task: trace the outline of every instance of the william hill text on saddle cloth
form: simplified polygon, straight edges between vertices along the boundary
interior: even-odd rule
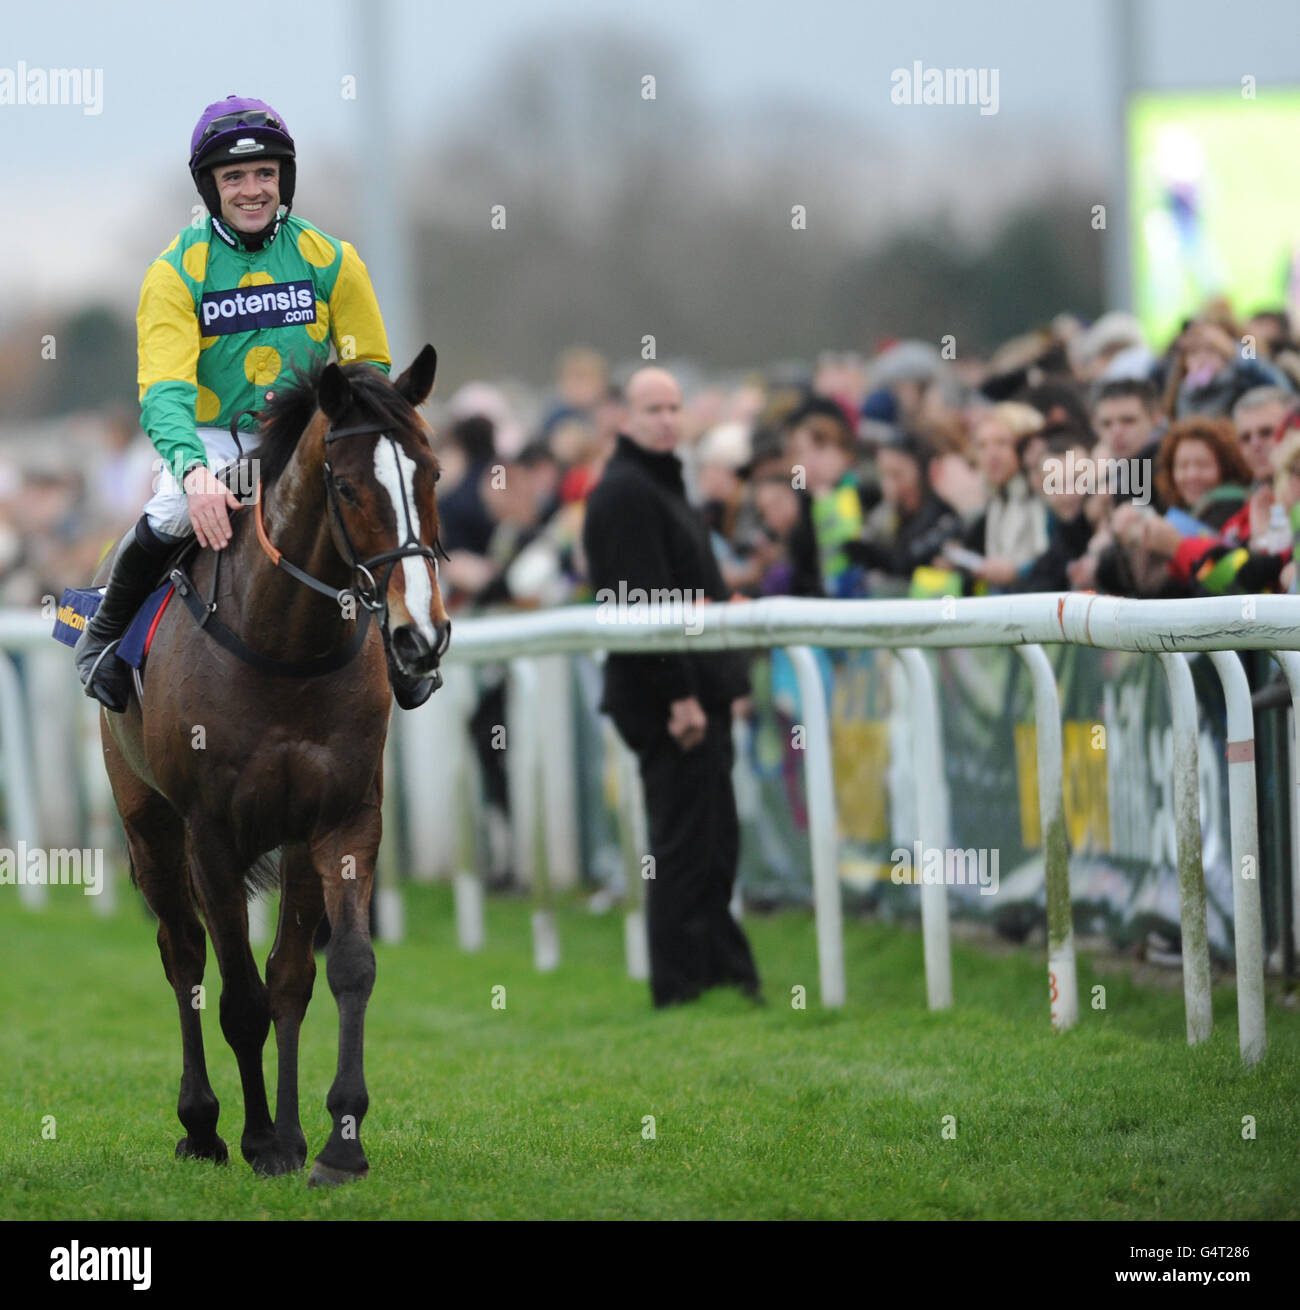
[[[212,215],[180,232],[150,267],[143,284],[137,317],[142,424],[162,458],[163,470],[146,512],[156,531],[178,535],[190,531],[182,477],[196,463],[217,469],[237,455],[229,423],[242,410],[258,411],[276,380],[329,354],[331,342],[342,362],[367,361],[388,373],[391,363],[383,324],[366,269],[352,245],[324,233],[302,218],[289,213],[260,250],[237,245]],[[237,419],[236,428],[253,436],[242,443],[246,452],[256,445],[256,419],[247,412]]]

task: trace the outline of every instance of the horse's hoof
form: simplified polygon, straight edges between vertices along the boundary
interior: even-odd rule
[[[305,1152],[299,1153],[285,1148],[275,1148],[258,1155],[251,1163],[256,1175],[268,1177],[279,1176],[295,1172],[303,1167],[305,1160]]]
[[[357,1171],[348,1171],[335,1168],[324,1163],[318,1159],[314,1164],[308,1180],[308,1187],[335,1186],[364,1179],[368,1174],[368,1165]]]
[[[218,1165],[224,1165],[228,1163],[229,1156],[226,1144],[219,1136],[215,1136],[209,1143],[197,1144],[187,1135],[176,1144],[176,1158],[209,1160]]]

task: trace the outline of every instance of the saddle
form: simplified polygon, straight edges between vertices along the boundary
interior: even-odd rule
[[[116,655],[136,671],[137,695],[141,691],[139,679],[159,623],[175,589],[171,574],[176,568],[180,567],[198,551],[197,539],[191,536],[180,543],[159,571],[160,585],[150,594],[128,626],[119,642]]]

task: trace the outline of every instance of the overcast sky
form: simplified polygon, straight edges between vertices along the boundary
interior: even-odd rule
[[[1080,169],[1104,172],[1113,141],[1116,63],[1111,0],[1058,5],[1031,0],[480,0],[475,3],[389,0],[390,87],[398,146],[434,143],[486,84],[508,51],[542,33],[608,25],[681,57],[695,99],[720,117],[788,104],[854,124],[935,167],[971,170],[982,157],[1077,158]],[[89,116],[76,106],[0,105],[0,148],[5,165],[0,221],[0,325],[31,308],[101,297],[121,302],[142,277],[141,252],[160,249],[180,225],[165,201],[186,178],[189,133],[204,104],[232,92],[257,95],[281,108],[295,136],[308,180],[313,159],[357,157],[364,149],[356,106],[340,95],[341,78],[357,71],[355,27],[379,0],[228,0],[201,6],[166,0],[46,0],[36,5],[7,3],[0,38],[0,69],[73,67],[103,70],[103,112]],[[1289,0],[1146,0],[1137,4],[1139,82],[1156,88],[1235,84],[1250,73],[1262,87],[1300,81],[1300,8]],[[891,103],[891,71],[922,65],[998,70],[998,113],[982,119],[971,106],[908,110]],[[928,186],[923,171],[899,184]]]

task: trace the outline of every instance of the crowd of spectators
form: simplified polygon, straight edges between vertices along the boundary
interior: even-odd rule
[[[724,578],[736,595],[854,597],[965,595],[1081,589],[1140,598],[1296,590],[1293,538],[1300,527],[1300,354],[1286,313],[1273,310],[1236,325],[1219,304],[1210,306],[1158,354],[1129,315],[1113,313],[1088,326],[1066,316],[975,361],[920,341],[887,342],[871,357],[828,353],[803,370],[795,364],[688,389],[682,458],[690,491],[708,525]],[[503,394],[479,383],[454,397],[440,435],[442,540],[451,558],[443,574],[452,610],[542,606],[588,600],[580,545],[582,504],[617,439],[618,393],[601,356],[582,348],[561,358],[554,395],[531,427],[522,424]]]

